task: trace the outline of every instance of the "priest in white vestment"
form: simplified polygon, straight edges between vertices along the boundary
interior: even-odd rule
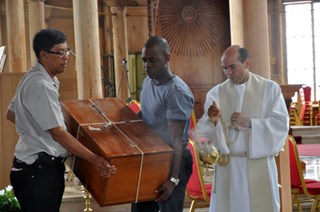
[[[280,87],[277,83],[249,72],[249,61],[247,49],[235,45],[226,49],[222,56],[221,61],[224,72],[228,79],[224,82],[212,88],[207,94],[206,101],[204,107],[204,114],[197,124],[197,128],[202,135],[212,140],[222,156],[217,164],[213,184],[213,190],[211,195],[210,212],[278,212],[280,209],[280,203],[276,162],[275,157],[282,149],[287,139],[289,127],[289,118],[288,113]]]

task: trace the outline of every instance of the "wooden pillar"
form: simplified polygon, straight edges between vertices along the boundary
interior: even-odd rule
[[[244,35],[243,16],[243,10],[242,8],[243,0],[229,0],[230,19],[230,23],[231,43],[233,44],[237,44],[243,46],[244,46]]]
[[[81,99],[95,98],[99,98],[103,97],[102,88],[101,67],[100,50],[99,37],[98,14],[98,10],[97,1],[83,1],[73,0],[74,31],[75,37],[76,66],[77,75],[78,93],[78,98]]]
[[[270,59],[268,27],[267,0],[229,0],[231,36],[231,40],[232,44],[238,44],[243,46],[248,49],[252,63],[250,67],[250,71],[267,78],[271,78],[270,69]],[[284,151],[277,158],[277,165],[279,177],[279,182],[281,185],[280,193],[281,201],[281,211],[285,212],[288,211],[292,211],[291,202],[290,170],[289,157],[287,144]]]
[[[103,69],[104,87],[105,96],[111,97],[116,96],[113,94],[114,90],[110,87],[108,86],[108,82],[113,83],[112,80],[114,80],[113,66],[112,55],[112,45],[113,47],[112,38],[112,18],[110,8],[106,0],[104,0],[103,11],[104,15],[104,26],[103,37],[104,45],[103,60],[102,62],[104,70]]]
[[[269,36],[268,23],[267,4],[267,0],[262,0],[258,1],[254,0],[246,0],[243,5],[244,13],[244,45],[248,48],[250,56],[253,61],[251,68],[254,72],[259,75],[271,79],[270,64]]]
[[[128,81],[129,77],[127,72],[123,69],[122,65],[122,61],[125,57],[126,61],[128,58],[128,45],[127,32],[126,15],[126,11],[127,11],[126,7],[111,7],[112,16],[113,34],[114,59],[115,74],[115,78],[116,96],[126,101],[130,94],[129,95]]]
[[[1,15],[2,17],[1,8],[0,11],[0,46],[3,46],[4,45],[2,39],[2,19]],[[0,8],[1,6],[1,1],[0,3]]]
[[[241,1],[234,0],[230,0],[230,12],[231,32],[232,44],[239,44],[243,46],[248,49],[250,58],[252,62],[250,70],[252,72],[269,79],[271,77],[270,70],[270,57],[269,46],[268,25],[267,4],[267,0],[239,0]]]
[[[36,58],[35,54],[33,50],[33,39],[36,33],[42,29],[46,28],[45,27],[44,2],[44,0],[28,0],[29,23],[29,28],[30,48],[30,63],[33,64],[36,60]]]
[[[18,0],[6,0],[7,35],[8,41],[8,49],[7,64],[9,67],[9,72],[27,72],[26,61],[26,36],[25,29],[24,6],[24,1]]]
[[[271,78],[280,84],[287,84],[286,60],[285,59],[285,42],[286,44],[285,35],[285,14],[282,12],[284,8],[282,0],[277,0],[273,1],[268,1],[268,12],[269,20],[268,18],[269,26],[270,46],[270,50]]]

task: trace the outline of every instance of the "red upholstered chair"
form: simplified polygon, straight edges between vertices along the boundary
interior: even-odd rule
[[[304,92],[303,88],[300,88],[298,93],[297,102],[291,102],[289,110],[290,118],[290,125],[297,126],[302,126],[306,107],[304,96]]]
[[[210,202],[210,198],[212,187],[212,183],[205,183],[203,176],[204,175],[204,171],[199,157],[199,153],[197,149],[197,147],[194,141],[190,140],[189,139],[188,148],[189,148],[193,158],[193,172],[188,182],[186,191],[187,195],[192,201],[189,212],[194,212],[195,208],[199,208],[208,207]]]
[[[313,124],[313,104],[311,100],[311,87],[306,85],[303,85],[302,87],[304,92],[305,108],[305,110],[303,120],[303,125],[308,126],[312,126]]]
[[[315,115],[315,124],[316,126],[320,126],[320,113],[319,113]],[[320,109],[320,99],[318,102],[318,112]]]
[[[302,212],[302,204],[306,202],[313,202],[311,211],[314,212],[316,208],[319,212],[320,208],[319,204],[320,192],[320,182],[315,180],[309,179],[304,179],[302,171],[301,162],[299,156],[298,150],[294,139],[290,134],[288,137],[289,147],[290,165],[291,183],[292,205],[297,205],[299,212]]]
[[[304,95],[306,103],[307,102],[311,102],[311,87],[306,85],[303,85],[302,87],[304,91]]]

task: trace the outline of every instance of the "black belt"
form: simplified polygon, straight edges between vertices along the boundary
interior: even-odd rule
[[[53,165],[56,164],[63,163],[65,162],[67,157],[55,157],[48,154],[44,152],[40,152],[38,155],[38,157],[34,163],[38,163],[49,164]],[[25,162],[20,160],[15,157],[14,160],[16,162],[23,165],[28,165]]]

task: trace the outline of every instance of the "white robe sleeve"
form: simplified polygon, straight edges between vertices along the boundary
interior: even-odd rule
[[[289,117],[286,105],[279,85],[272,82],[267,82],[266,89],[264,95],[264,101],[262,111],[262,118],[258,119],[251,119],[252,126],[249,147],[249,157],[252,159],[270,156],[273,156],[281,151],[287,139],[289,127]]]
[[[219,86],[217,86],[213,88],[207,93],[206,100],[204,106],[204,113],[200,120],[197,123],[197,127],[198,133],[200,137],[205,137],[213,142],[216,147],[219,151],[220,153],[225,154],[229,154],[230,152],[229,148],[227,145],[226,140],[224,136],[223,129],[220,120],[217,122],[216,126],[210,121],[209,120],[208,114],[207,112],[213,101],[215,101],[219,108],[219,96],[218,94]]]

